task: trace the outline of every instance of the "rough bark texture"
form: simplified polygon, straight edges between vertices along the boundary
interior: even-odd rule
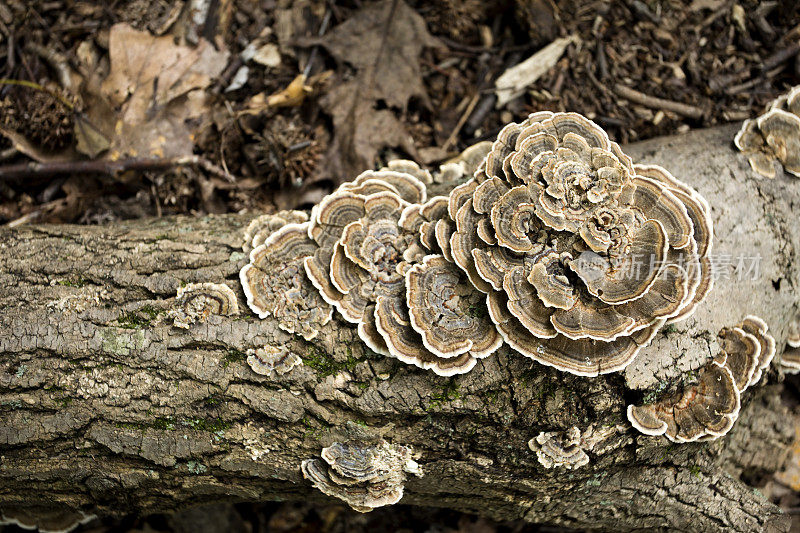
[[[335,440],[378,435],[415,449],[426,476],[408,479],[403,503],[446,507],[507,519],[616,530],[652,528],[699,531],[787,531],[790,519],[739,477],[777,470],[794,433],[793,421],[779,401],[780,385],[762,386],[745,394],[742,417],[728,436],[712,443],[670,445],[665,439],[641,436],[626,423],[625,406],[683,371],[699,367],[713,354],[716,332],[751,312],[766,319],[780,346],[784,346],[788,318],[798,311],[800,181],[785,177],[770,181],[757,179],[730,144],[735,128],[725,127],[628,147],[636,161],[660,163],[699,189],[713,206],[717,228],[716,253],[761,254],[760,275],[755,281],[719,281],[713,295],[692,319],[661,335],[630,371],[587,380],[541,366],[505,348],[462,377],[442,378],[370,352],[359,342],[352,326],[335,319],[312,344],[282,332],[271,319],[260,320],[245,309],[237,275],[246,260],[241,248],[246,216],[143,220],[102,227],[40,226],[0,231],[0,504],[56,501],[100,515],[172,510],[188,504],[226,500],[325,499],[301,477],[299,464]],[[215,318],[186,330],[172,327],[166,316],[181,283],[223,280],[239,293],[242,315]],[[574,471],[544,469],[526,443],[539,432],[591,426],[608,430],[608,437],[590,455],[590,463]],[[244,350],[265,344],[287,346],[305,362],[285,376],[259,377],[244,362]],[[767,381],[777,382],[774,369]]]

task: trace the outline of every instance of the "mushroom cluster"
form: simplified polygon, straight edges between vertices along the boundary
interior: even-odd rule
[[[592,376],[624,369],[665,323],[686,318],[711,289],[710,252],[713,233],[709,206],[697,192],[658,166],[635,165],[598,125],[577,114],[541,112],[505,127],[469,180],[444,197],[427,198],[426,184],[432,176],[411,161],[395,161],[379,171],[368,171],[340,187],[314,207],[307,222],[292,222],[265,238],[263,228],[271,228],[272,219],[260,221],[247,233],[254,248],[241,276],[249,306],[263,318],[271,312],[290,330],[300,331],[309,340],[330,316],[328,303],[346,320],[358,325],[358,334],[372,350],[445,376],[467,372],[505,342],[520,353],[542,363],[577,375]],[[488,147],[466,151],[462,160],[443,165],[441,174],[461,175]],[[300,265],[325,305],[303,286]],[[290,295],[288,306],[280,303],[284,292]]]
[[[564,431],[541,432],[535,437],[528,441],[528,447],[536,453],[538,461],[542,466],[548,469],[555,468],[576,469],[588,464],[590,460],[587,452],[591,452],[596,455],[603,455],[614,443],[614,437],[620,429],[616,426],[609,426],[597,427],[591,425],[582,431],[576,425]]]
[[[434,239],[431,224],[446,211],[446,200],[438,197],[426,202],[426,187],[417,176],[421,172],[406,161],[403,171],[387,169],[362,173],[354,182],[345,184],[313,208],[308,235],[319,245],[314,254],[305,259],[306,273],[325,301],[335,306],[345,320],[357,324],[360,337],[373,350],[442,375],[468,372],[475,364],[476,359],[488,356],[503,343],[483,308],[482,295],[469,284],[458,268],[443,256],[429,253],[422,240]]]
[[[343,443],[335,442],[329,447],[322,449],[321,458],[304,460],[301,464],[302,475],[322,492],[345,502],[356,511],[366,513],[378,507],[395,504],[402,498],[407,473],[421,477],[422,473],[418,464],[412,459],[410,448],[391,444],[385,441],[377,443],[368,443],[357,441],[350,441]]]
[[[712,229],[709,207],[698,193],[660,167],[635,165],[597,125],[578,114],[541,112],[530,115],[523,123],[506,125],[473,179],[455,189],[449,198],[448,215],[451,221],[436,225],[436,235],[449,236],[449,253],[477,289],[486,293],[488,311],[500,334],[513,349],[539,362],[579,375],[592,376],[619,370],[627,366],[664,323],[687,317],[711,288],[710,260]]]
[[[308,237],[309,222],[290,222],[283,225],[276,231],[269,233],[274,220],[258,217],[248,229],[246,244],[250,243],[253,247],[250,253],[250,262],[240,270],[240,278],[248,305],[261,319],[273,314],[280,328],[290,333],[298,333],[308,340],[314,339],[322,326],[330,321],[333,311],[316,290],[306,282],[303,260],[317,250],[317,244]],[[301,217],[293,216],[287,220],[301,220]]]
[[[537,454],[538,461],[546,468],[562,467],[568,469],[577,469],[589,462],[589,458],[582,447],[580,428],[573,427],[564,432],[540,432],[538,436],[528,441],[529,448]]]
[[[648,435],[664,435],[673,442],[687,442],[716,439],[726,434],[733,426],[739,415],[741,395],[746,389],[758,383],[764,370],[768,368],[775,354],[775,339],[768,332],[768,325],[758,317],[750,315],[735,327],[722,329],[718,335],[721,352],[697,373],[695,382],[653,403],[642,405],[629,405],[627,415],[630,422],[639,431]]]
[[[768,105],[767,112],[755,119],[746,119],[734,140],[736,147],[748,156],[748,161],[753,170],[765,177],[772,178],[784,171],[800,178],[800,86],[796,86],[786,94],[779,97]]]

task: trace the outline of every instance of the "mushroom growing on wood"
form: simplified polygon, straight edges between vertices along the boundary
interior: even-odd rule
[[[722,329],[718,335],[721,351],[716,357],[698,372],[695,381],[653,403],[642,405],[628,405],[627,416],[633,427],[647,435],[663,435],[675,442],[689,442],[699,440],[712,440],[724,435],[730,430],[738,417],[741,395],[745,390],[759,381],[762,373],[768,367],[775,352],[775,340],[768,332],[768,325],[758,317],[749,314],[738,326]]]
[[[800,177],[800,86],[796,86],[784,95],[771,102],[766,113],[754,120],[747,119],[733,140],[736,147],[748,156],[748,161],[753,170],[765,177],[772,178],[784,170],[792,175]]]
[[[65,505],[54,503],[49,505],[21,505],[5,504],[0,511],[0,525],[14,525],[27,530],[37,530],[42,533],[68,533],[78,527],[95,519],[96,515],[73,509]]]
[[[187,329],[196,322],[204,322],[211,315],[231,316],[239,313],[237,296],[227,285],[215,283],[190,283],[178,289],[175,303],[176,307],[170,311],[169,315],[173,318],[173,323],[175,327]]]
[[[321,451],[321,459],[310,459],[302,461],[301,468],[304,477],[312,482],[315,487],[325,494],[335,497],[345,502],[356,511],[366,513],[378,507],[395,504],[402,498],[407,473],[413,474],[419,477],[423,475],[419,466],[412,458],[411,450],[404,446],[393,445],[385,441],[375,444],[356,441],[349,441],[345,443],[336,442]]]
[[[425,186],[413,174],[384,170],[362,174],[352,183],[346,183],[315,207],[310,221],[309,234],[320,247],[305,262],[306,273],[326,301],[332,304],[347,321],[358,324],[359,335],[369,347],[379,353],[391,355],[404,362],[445,375],[467,372],[475,365],[475,360],[493,353],[503,343],[482,308],[481,298],[455,267],[441,256],[426,255],[426,247],[432,246],[436,236],[435,230],[428,232],[430,222],[446,212],[447,201],[440,197],[421,205],[425,197]],[[414,171],[407,161],[402,167]]]
[[[768,332],[769,328],[765,321],[759,317],[752,315],[748,315],[742,322],[739,327],[747,333],[753,336],[758,340],[760,347],[760,352],[755,370],[748,386],[754,386],[760,381],[764,372],[767,371],[776,353],[776,342],[774,337]]]
[[[302,365],[302,360],[297,354],[290,351],[285,347],[276,347],[265,345],[265,346],[247,350],[247,363],[255,373],[262,375],[269,375],[274,372],[281,375],[285,374],[291,371],[295,366]]]
[[[740,396],[731,371],[723,364],[715,360],[699,370],[696,383],[654,403],[640,406],[628,405],[627,416],[634,428],[647,435],[664,435],[673,442],[691,442],[706,436],[717,438],[727,433],[732,427],[738,415],[740,407]]]
[[[240,280],[250,309],[262,319],[272,314],[276,319],[280,328],[291,333],[298,333],[308,340],[315,338],[320,328],[331,320],[332,309],[322,298],[305,276],[303,264],[304,259],[315,253],[318,245],[308,237],[309,222],[299,223],[288,223],[270,235],[250,252],[250,262],[240,270]]]
[[[252,220],[245,231],[243,249],[245,253],[249,253],[255,248],[261,245],[272,234],[287,224],[301,224],[309,220],[308,213],[301,211],[284,211],[274,214],[267,214],[259,216]]]
[[[581,432],[579,428],[573,427],[564,432],[542,432],[536,437],[530,440],[528,444],[530,449],[535,452],[540,463],[546,468],[562,467],[568,469],[576,469],[588,463],[590,459],[581,446]]]
[[[449,199],[448,214],[455,222],[449,253],[477,289],[487,293],[488,312],[505,341],[514,349],[536,361],[576,374],[591,376],[620,370],[629,364],[666,321],[686,318],[711,288],[710,253],[713,230],[708,206],[698,193],[660,167],[634,165],[596,124],[577,114],[541,112],[529,116],[523,123],[506,125],[473,179],[453,190]]]
[[[794,374],[800,372],[800,314],[791,322],[790,322],[787,341],[787,345],[781,356],[780,365],[784,372]]]

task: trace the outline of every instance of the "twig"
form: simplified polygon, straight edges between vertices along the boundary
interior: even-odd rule
[[[307,79],[310,74],[311,69],[318,53],[319,44],[313,46],[303,72],[303,74]],[[330,22],[332,14],[332,10],[327,10],[321,23],[318,33],[318,37],[324,36]]]
[[[614,89],[618,95],[631,101],[652,109],[660,109],[673,112],[679,115],[695,119],[701,119],[704,114],[703,110],[695,106],[673,101],[650,96],[620,84],[615,84]]]
[[[234,182],[236,181],[234,176],[205,159],[195,155],[173,158],[127,158],[114,161],[110,160],[32,162],[0,166],[0,181],[32,177],[38,177],[69,173],[99,174],[113,176],[132,170],[142,171],[167,169],[180,166],[196,166],[215,176]]]
[[[767,71],[791,58],[800,52],[800,42],[795,42],[790,45],[774,53],[765,59],[764,60],[761,66],[762,72]]]
[[[1,78],[0,81],[0,85],[11,85],[20,86],[43,92],[47,93],[57,100],[71,111],[74,109],[73,104],[58,94],[48,88],[36,83],[25,80],[21,80]]]
[[[442,146],[443,151],[447,151],[455,141],[462,128],[471,114],[478,102],[480,97],[480,93],[476,92],[471,99],[458,122],[448,138]]]
[[[492,110],[497,102],[497,98],[493,91],[483,96],[475,109],[469,117],[466,123],[465,132],[468,132],[471,136],[478,129],[486,117]]]

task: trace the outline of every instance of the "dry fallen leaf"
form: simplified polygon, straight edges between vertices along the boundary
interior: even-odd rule
[[[377,110],[374,106],[374,102],[361,98],[354,83],[334,85],[323,100],[323,105],[333,117],[334,135],[321,167],[327,169],[329,178],[342,181],[351,179],[364,170],[374,167],[378,151],[385,146],[400,147],[411,155],[415,155],[415,147],[411,136],[393,112],[387,109]]]
[[[215,50],[211,44],[203,40],[195,47],[176,45],[171,36],[155,37],[124,24],[117,24],[110,29],[109,40],[110,71],[87,112],[88,116],[105,117],[89,122],[92,126],[76,131],[79,149],[91,156],[106,146],[101,141],[100,132],[112,131],[108,144],[108,157],[113,159],[126,156],[137,157],[178,157],[191,154],[193,150],[193,137],[199,126],[193,122],[208,112],[208,100],[204,91],[226,66],[229,52]],[[117,110],[115,114],[95,112],[107,102]]]
[[[404,111],[410,98],[417,97],[425,106],[429,101],[422,78],[419,57],[425,47],[440,47],[439,42],[428,32],[424,19],[401,0],[383,0],[365,6],[322,38],[306,39],[302,43],[323,45],[340,63],[345,63],[355,68],[357,75],[348,81],[340,78],[321,102],[322,107],[333,117],[334,137],[325,161],[321,166],[335,179],[348,179],[367,168],[372,168],[379,150],[387,146],[400,146],[411,155],[415,154],[412,140],[397,117],[395,110]],[[377,109],[379,101],[383,102],[390,109]]]

